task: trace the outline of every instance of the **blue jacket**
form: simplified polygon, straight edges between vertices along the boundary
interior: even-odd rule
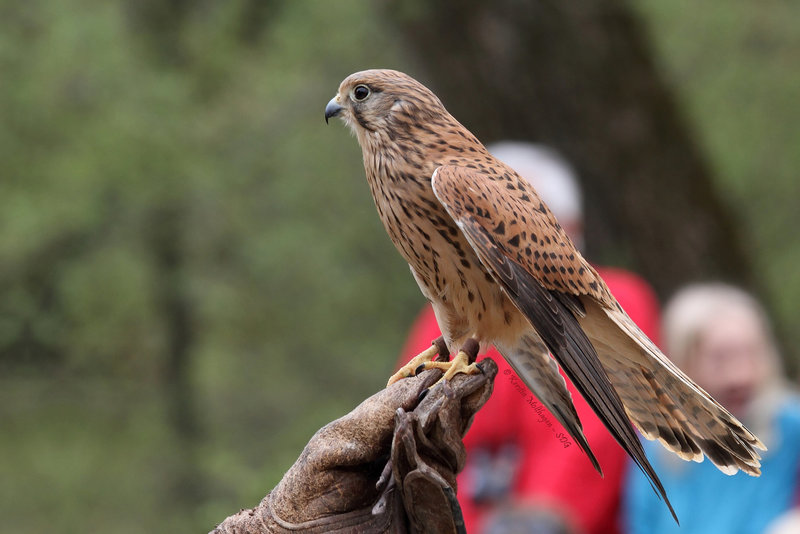
[[[760,477],[752,477],[740,472],[733,476],[722,474],[707,458],[700,464],[667,457],[660,443],[647,441],[644,445],[647,456],[662,481],[681,524],[676,525],[664,503],[660,501],[641,472],[631,464],[628,469],[623,506],[624,530],[627,534],[757,534],[763,532],[769,523],[793,506],[800,479],[800,399],[791,396],[777,411],[773,437],[768,445],[769,451],[762,453],[762,473]]]

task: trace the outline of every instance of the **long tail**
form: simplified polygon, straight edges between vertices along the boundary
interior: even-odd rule
[[[589,298],[582,298],[587,313],[578,320],[586,332],[623,403],[627,414],[647,439],[659,441],[668,449],[684,459],[699,462],[706,456],[725,474],[734,474],[740,470],[754,476],[760,475],[760,456],[756,449],[766,450],[761,441],[730,413],[672,363],[641,331],[621,308],[608,308]]]
[[[482,263],[501,286],[509,298],[526,317],[572,382],[615,439],[626,451],[651,482],[653,488],[662,498],[677,522],[677,518],[662,484],[646,456],[643,448],[629,420],[623,403],[613,385],[593,345],[577,319],[585,314],[583,307],[575,295],[548,289],[524,267],[504,254],[492,235],[473,217],[456,215],[458,225]]]
[[[531,332],[520,337],[517,343],[511,347],[497,346],[498,350],[508,362],[528,388],[556,418],[569,433],[588,457],[597,471],[602,475],[602,470],[585,437],[582,425],[563,377],[559,372],[558,364],[549,354],[547,347],[535,332]]]

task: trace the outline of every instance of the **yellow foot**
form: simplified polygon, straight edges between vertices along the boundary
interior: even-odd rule
[[[445,362],[429,361],[423,364],[425,370],[430,369],[439,369],[445,372],[440,380],[435,383],[432,387],[443,381],[449,381],[457,374],[462,373],[470,375],[478,374],[483,372],[481,368],[474,362],[470,364],[472,357],[461,349],[452,361]]]
[[[396,373],[391,376],[387,384],[387,387],[404,378],[415,376],[417,369],[421,366],[433,363],[432,360],[436,357],[439,352],[439,346],[434,342],[431,347],[413,358],[405,365],[399,369]]]

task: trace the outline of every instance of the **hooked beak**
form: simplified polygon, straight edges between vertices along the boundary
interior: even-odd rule
[[[339,105],[337,101],[337,97],[335,97],[330,100],[326,106],[325,111],[325,120],[327,125],[329,119],[338,115],[344,108],[340,105]]]

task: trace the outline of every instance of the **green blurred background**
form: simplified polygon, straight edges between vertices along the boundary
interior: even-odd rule
[[[260,2],[85,0],[46,2],[2,0],[0,4],[0,471],[0,516],[6,532],[205,532],[237,509],[254,505],[277,482],[317,427],[343,414],[385,383],[412,319],[423,301],[405,265],[383,232],[366,186],[358,143],[338,123],[325,127],[322,110],[346,74],[377,65],[415,72],[418,64],[401,44],[398,27],[382,4],[351,0]],[[629,6],[646,26],[658,67],[674,91],[712,168],[716,192],[732,212],[766,299],[784,328],[788,356],[796,357],[795,307],[799,298],[800,148],[800,4],[787,0],[758,3],[638,0]]]

